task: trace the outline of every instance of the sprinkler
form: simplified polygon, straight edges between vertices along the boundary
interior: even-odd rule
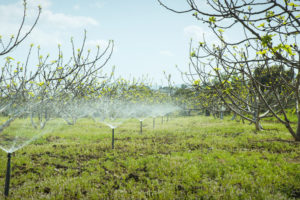
[[[162,116],[161,120],[161,124],[165,123],[164,122],[164,117]]]
[[[11,153],[8,153],[7,156],[7,166],[6,175],[5,184],[4,195],[7,197],[9,194],[10,176],[11,168]]]
[[[31,112],[32,113],[25,116],[21,115],[16,116],[18,117],[8,119],[8,120],[13,119],[12,124],[4,129],[0,130],[0,149],[7,153],[7,165],[5,178],[4,191],[4,196],[8,198],[10,188],[11,170],[11,161],[12,153],[26,146],[41,136],[51,131],[55,125],[57,128],[59,124],[48,121],[42,121],[43,119],[33,116],[32,112],[33,113],[37,113],[37,111],[29,109],[27,113]],[[46,122],[48,123],[52,123],[50,126],[46,126]],[[40,123],[36,123],[36,120],[39,120]],[[2,125],[1,126],[3,127],[3,123]],[[27,122],[32,122],[30,123]]]
[[[155,129],[155,118],[153,118],[153,129]]]
[[[142,134],[143,128],[143,123],[141,119],[140,121],[140,134]]]
[[[114,149],[114,128],[112,128],[112,149]]]

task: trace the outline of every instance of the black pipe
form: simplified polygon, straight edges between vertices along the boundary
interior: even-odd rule
[[[112,130],[112,149],[114,149],[114,127]]]
[[[155,127],[155,118],[153,118],[153,130]]]
[[[142,134],[143,128],[143,124],[141,120],[140,122],[140,134]]]
[[[10,180],[11,164],[11,153],[8,153],[7,158],[7,166],[6,175],[5,184],[5,188],[4,193],[6,197],[9,195],[9,190]]]

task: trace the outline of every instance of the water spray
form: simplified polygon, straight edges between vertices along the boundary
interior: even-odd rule
[[[47,116],[43,115],[45,110],[42,110],[40,105],[32,103],[33,104],[24,105],[21,114],[16,116],[10,115],[7,119],[10,123],[10,119],[15,119],[7,126],[2,126],[8,124],[6,123],[1,125],[2,128],[0,132],[0,148],[7,153],[7,164],[5,180],[4,191],[4,196],[8,198],[10,188],[11,170],[11,161],[12,153],[26,146],[35,140],[43,135],[52,131],[55,126],[56,128],[58,124],[55,122],[50,122],[50,120]],[[49,123],[50,125],[45,126]],[[13,109],[18,109],[17,107]]]

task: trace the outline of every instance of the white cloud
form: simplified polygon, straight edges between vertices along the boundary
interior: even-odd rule
[[[35,44],[43,46],[57,46],[57,44],[64,44],[62,37],[63,37],[61,33],[58,31],[54,31],[50,33],[44,31],[40,29],[35,29],[31,34],[28,39],[34,41]]]
[[[199,41],[203,41],[203,37],[205,34],[205,33],[207,34],[201,27],[193,25],[189,26],[188,26],[184,28],[184,32],[185,36],[186,36],[194,40]]]
[[[26,41],[31,40],[29,41],[38,44],[48,46],[55,46],[65,40],[65,38],[69,38],[74,35],[74,30],[83,32],[83,29],[88,29],[89,26],[97,26],[99,25],[98,21],[92,18],[87,16],[69,15],[62,13],[58,13],[51,10],[51,1],[47,0],[27,0],[27,12],[25,24],[21,35],[24,35],[31,26],[36,18],[38,13],[38,6],[41,5],[42,7],[42,12],[39,20],[37,25],[34,29],[30,36]],[[8,41],[9,37],[13,34],[16,35],[18,29],[23,16],[23,1],[18,1],[20,2],[9,4],[4,4],[0,5],[0,26],[1,28],[0,33],[3,37],[4,41]]]
[[[105,40],[88,40],[86,43],[87,47],[90,48],[96,48],[98,44],[100,47],[101,48],[106,48],[109,43],[109,41]]]
[[[185,36],[191,39],[195,42],[204,42],[204,41],[209,44],[213,44],[220,45],[221,43],[221,42],[218,38],[212,31],[203,29],[203,28],[199,26],[192,25],[184,28],[184,32]],[[224,33],[224,37],[227,38],[225,34]]]
[[[95,7],[99,9],[104,7],[104,2],[96,2],[92,4],[90,4],[91,7]]]
[[[161,55],[170,57],[174,56],[172,52],[167,50],[163,50],[159,52],[160,54]]]
[[[188,26],[184,28],[184,32],[185,36],[186,36],[196,41],[204,41],[204,39],[205,37],[205,40],[210,39],[213,37],[214,37],[212,33],[203,29],[203,28],[199,26],[191,25],[192,26]]]
[[[93,18],[85,16],[69,15],[62,13],[56,13],[51,10],[51,2],[48,0],[28,0],[27,5],[28,8],[26,20],[29,25],[36,17],[38,13],[38,5],[42,5],[42,11],[41,16],[38,23],[40,25],[45,23],[48,27],[53,26],[50,28],[55,30],[59,28],[61,29],[74,28],[82,28],[88,26],[98,26],[99,24],[97,20]],[[4,23],[6,22],[12,26],[19,25],[21,20],[23,16],[23,5],[21,1],[17,3],[4,5],[0,5],[0,23]]]
[[[67,29],[72,28],[83,28],[87,26],[98,26],[99,24],[96,20],[90,17],[84,16],[71,15],[67,15],[63,13],[58,13],[51,10],[51,1],[47,0],[28,0],[27,4],[28,6],[28,16],[32,18],[34,18],[36,15],[38,11],[38,6],[42,6],[42,11],[40,21],[39,19],[39,24],[47,24],[47,26],[53,26],[53,28]],[[21,14],[23,14],[23,7],[21,7],[21,3],[17,4],[19,5],[14,5],[19,7],[19,9],[17,9],[22,11]],[[80,8],[78,4],[73,5],[73,9],[77,10]]]
[[[41,20],[45,21],[45,23],[49,24],[49,23],[54,26],[57,26],[57,28],[65,29],[72,28],[82,28],[88,25],[97,26],[99,23],[94,19],[90,17],[80,16],[76,16],[68,15],[61,13],[53,13],[52,11],[48,10],[47,10],[43,12],[42,18]]]
[[[80,8],[81,7],[77,4],[76,3],[73,7],[74,10],[78,11]]]
[[[52,4],[50,0],[27,0],[27,5],[30,10],[31,8],[35,9],[39,6],[41,6],[43,10],[44,9],[48,9],[50,8]],[[22,0],[21,2],[23,2]]]

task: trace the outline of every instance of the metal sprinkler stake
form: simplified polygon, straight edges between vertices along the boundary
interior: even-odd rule
[[[140,122],[140,134],[142,134],[143,126],[143,124],[141,120]]]
[[[7,158],[7,168],[6,173],[5,186],[4,195],[7,197],[9,194],[10,176],[11,168],[11,153],[8,153]]]
[[[112,149],[114,149],[114,127],[112,130]]]
[[[155,129],[155,118],[153,118],[153,129]]]

